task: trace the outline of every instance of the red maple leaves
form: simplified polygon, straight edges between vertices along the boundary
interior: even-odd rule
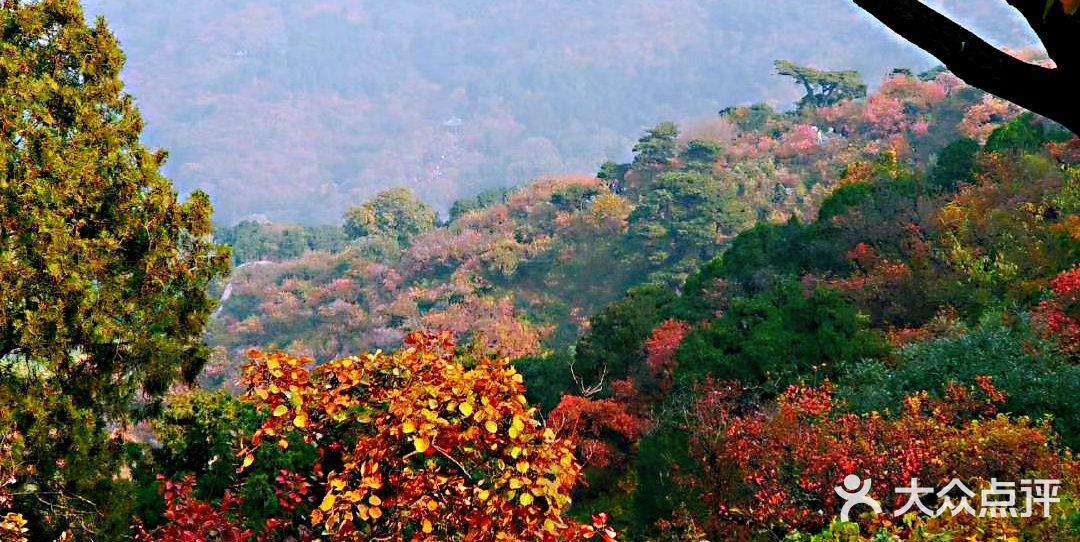
[[[1061,457],[1054,451],[1052,431],[1048,424],[996,414],[1005,397],[988,378],[979,378],[975,389],[951,385],[942,399],[930,398],[925,392],[908,397],[903,411],[895,415],[842,413],[834,396],[831,383],[815,388],[793,386],[776,400],[776,408],[737,416],[735,408],[741,395],[738,387],[729,383],[711,385],[696,404],[691,436],[692,452],[706,470],[701,489],[707,502],[718,514],[716,528],[733,536],[742,530],[780,525],[812,531],[826,526],[840,508],[834,488],[847,474],[873,479],[873,492],[887,508],[895,502],[894,488],[908,486],[913,477],[938,488],[954,477],[975,488],[992,478],[1017,481],[1035,473],[1076,483],[1077,465],[1069,456]]]
[[[661,386],[664,391],[670,390],[672,383],[672,378],[677,364],[676,353],[686,335],[692,329],[688,323],[677,320],[667,320],[653,330],[652,335],[645,341],[646,363],[653,373],[661,379]]]
[[[1080,312],[1080,266],[1061,273],[1050,282],[1053,298],[1040,303],[1033,311],[1033,319],[1047,337],[1057,340],[1065,352],[1075,356],[1080,354],[1080,320],[1078,316]]]
[[[161,490],[166,503],[165,517],[169,522],[156,530],[148,531],[140,524],[135,524],[135,539],[142,542],[248,542],[256,539],[256,535],[252,530],[242,527],[238,518],[239,512],[240,500],[230,492],[226,493],[221,503],[216,505],[198,500],[194,495],[195,477],[187,477],[178,481],[169,480],[160,474],[157,479],[162,483]]]

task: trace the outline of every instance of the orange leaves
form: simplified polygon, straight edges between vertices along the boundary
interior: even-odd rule
[[[471,416],[474,411],[474,406],[470,403],[464,403],[459,405],[458,409],[463,416],[467,417]]]
[[[452,535],[481,542],[508,535],[518,540],[584,540],[596,537],[611,541],[607,528],[580,525],[561,517],[581,470],[573,455],[574,445],[542,426],[524,399],[523,378],[506,360],[484,359],[467,369],[455,360],[452,335],[414,333],[407,338],[405,350],[389,356],[380,352],[333,361],[311,370],[309,360],[299,360],[280,354],[253,354],[243,381],[250,387],[245,397],[271,414],[252,440],[257,445],[263,436],[283,436],[291,431],[320,446],[320,465],[338,465],[327,474],[321,504],[311,515],[313,523],[331,533],[333,539],[396,537],[413,532],[413,540],[443,540]]]
[[[20,513],[9,512],[0,517],[0,541],[7,542],[27,542],[26,534],[28,530],[25,526],[27,522]]]
[[[418,437],[414,439],[413,438],[413,442],[416,452],[421,453],[425,453],[430,447],[430,443],[427,438]]]
[[[334,508],[336,500],[336,496],[332,493],[328,493],[324,498],[319,508],[322,512],[327,512]]]
[[[307,424],[307,415],[303,413],[299,413],[293,420],[294,426],[301,429],[305,428]]]
[[[508,436],[513,440],[518,440],[522,435],[525,429],[525,425],[521,418],[517,416],[514,416],[509,429],[508,430]]]

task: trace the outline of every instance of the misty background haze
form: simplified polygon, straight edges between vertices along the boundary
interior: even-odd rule
[[[681,121],[713,115],[721,108],[768,98],[777,108],[786,108],[802,94],[792,81],[775,75],[771,63],[779,57],[828,69],[858,69],[873,87],[894,67],[929,69],[936,62],[861,13],[849,0],[787,0],[765,3],[742,0],[447,0],[443,1],[245,0],[88,0],[87,16],[105,15],[128,55],[125,79],[147,122],[147,142],[172,153],[166,170],[182,193],[201,188],[212,195],[218,222],[228,224],[259,213],[275,221],[338,223],[343,211],[387,187],[406,186],[443,211],[456,199],[496,186],[516,185],[544,174],[591,173],[606,159],[624,160],[642,129],[665,119]],[[1002,1],[932,1],[1000,46],[1024,47],[1034,40]]]

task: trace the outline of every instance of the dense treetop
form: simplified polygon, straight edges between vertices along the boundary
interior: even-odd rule
[[[114,379],[160,393],[183,372],[189,379],[198,373],[206,357],[198,338],[212,304],[204,293],[210,280],[222,274],[228,253],[209,242],[211,209],[206,194],[198,193],[181,203],[168,180],[158,172],[167,157],[163,151],[152,151],[140,145],[141,118],[118,78],[124,58],[106,26],[86,27],[76,2],[51,2],[3,9],[0,69],[0,153],[6,160],[0,174],[0,359],[6,369],[27,359],[41,366],[30,370],[61,378],[69,393],[87,401],[116,391]],[[116,396],[120,403],[129,395]]]

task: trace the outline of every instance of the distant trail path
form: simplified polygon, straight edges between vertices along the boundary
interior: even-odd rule
[[[262,265],[276,263],[268,260],[260,260],[258,261],[246,262],[236,267],[233,271],[233,273],[225,287],[219,301],[219,307],[212,313],[211,318],[215,318],[222,312],[224,305],[231,296],[233,288],[233,282],[238,272],[247,267],[252,266],[252,267]]]

